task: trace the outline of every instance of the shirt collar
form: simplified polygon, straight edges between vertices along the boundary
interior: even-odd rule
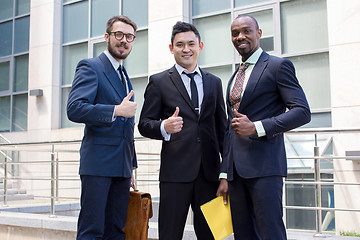
[[[259,47],[245,62],[245,63],[248,63],[251,65],[255,65],[258,60],[259,59],[261,54],[262,54],[263,50]],[[241,64],[244,63],[244,62],[241,61]]]
[[[108,58],[110,61],[115,70],[118,70],[121,65],[106,49],[104,52],[104,53]]]
[[[200,76],[201,78],[202,76],[200,70],[198,66],[198,64],[196,67],[194,71],[193,72],[189,72],[189,71],[178,64],[176,62],[175,67],[181,77],[181,74],[185,71],[186,73],[190,73],[197,72]]]

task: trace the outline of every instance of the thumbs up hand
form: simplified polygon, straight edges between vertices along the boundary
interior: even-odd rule
[[[115,108],[115,112],[114,116],[120,116],[124,117],[129,118],[134,116],[136,112],[137,105],[135,102],[131,101],[130,100],[134,93],[134,92],[132,89],[126,97],[125,97],[120,105],[116,105]]]
[[[165,120],[164,126],[165,130],[168,134],[171,134],[176,133],[181,131],[183,126],[183,121],[182,117],[178,116],[179,114],[179,107],[176,107],[175,111],[172,116]]]

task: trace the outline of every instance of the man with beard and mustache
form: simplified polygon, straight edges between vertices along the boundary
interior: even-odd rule
[[[137,166],[137,162],[134,145],[134,117],[136,110],[133,88],[122,62],[129,54],[134,43],[137,26],[132,20],[125,16],[115,16],[108,20],[106,27],[105,39],[107,43],[107,49],[96,58],[80,60],[77,66],[67,105],[68,118],[72,121],[85,124],[84,135],[80,150],[80,167],[79,172],[81,180],[81,208],[78,220],[77,239],[125,239],[125,234],[122,229],[125,226],[130,186],[134,187],[134,182],[132,172]]]
[[[220,176],[221,180],[217,195],[223,195],[225,204],[229,192],[232,219],[235,239],[254,240],[264,239],[273,240],[286,240],[286,232],[282,217],[282,203],[283,179],[287,174],[287,164],[283,133],[309,122],[311,117],[309,106],[304,93],[296,77],[294,66],[289,60],[269,55],[260,48],[260,38],[262,33],[255,18],[248,15],[239,15],[231,25],[231,35],[233,44],[241,57],[240,65],[229,81],[226,96],[228,116],[228,124],[224,140],[224,155],[221,168],[222,172]]]

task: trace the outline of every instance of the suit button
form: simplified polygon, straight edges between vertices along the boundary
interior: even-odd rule
[[[200,143],[201,142],[200,138],[197,138],[197,142]]]

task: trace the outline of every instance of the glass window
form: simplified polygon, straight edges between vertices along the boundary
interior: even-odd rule
[[[0,97],[0,120],[1,118],[0,125],[0,132],[9,131],[10,131],[10,97],[8,96],[4,97]]]
[[[232,75],[232,67],[231,65],[227,65],[225,66],[220,66],[216,67],[204,68],[204,70],[213,74],[219,77],[222,81],[222,85],[224,97],[224,99],[226,95],[226,91],[228,83]]]
[[[13,15],[13,0],[1,0],[0,3],[0,20],[7,19],[7,18],[11,18]]]
[[[15,20],[15,27],[14,46],[14,53],[18,53],[28,51],[29,47],[29,39],[30,17],[28,17],[30,16],[26,17]]]
[[[15,61],[14,78],[14,82],[13,91],[15,92],[22,91],[26,91],[28,88],[28,55],[23,55],[21,56],[15,57]]]
[[[263,2],[267,2],[270,0],[235,0],[234,3],[235,7],[239,7],[255,4]]]
[[[11,55],[12,53],[12,21],[8,21],[0,24],[0,57],[3,56]]]
[[[136,23],[138,27],[146,27],[148,24],[148,0],[139,0],[135,1],[131,0],[123,0],[122,3],[122,13],[130,18]]]
[[[138,122],[140,117],[140,115],[144,100],[144,93],[148,82],[148,78],[146,77],[142,77],[140,78],[131,78],[131,82],[134,90],[135,101],[137,104],[137,109],[135,117],[135,122]]]
[[[219,64],[228,63],[232,61],[233,57],[233,49],[231,41],[230,28],[231,18],[230,14],[223,14],[220,15],[198,19],[194,20],[194,23],[200,33],[201,39],[204,43],[204,47],[202,51],[199,56],[198,61],[199,65],[215,64]]]
[[[293,63],[296,69],[296,74],[299,81],[304,90],[311,108],[312,109],[331,108],[330,90],[330,86],[329,57],[328,53],[321,53],[319,54],[315,54],[302,56],[292,57],[289,58]]]
[[[95,43],[93,47],[93,57],[99,56],[107,47],[105,40],[104,42]]]
[[[16,16],[22,15],[30,12],[30,0],[16,0]]]
[[[147,74],[148,68],[148,36],[147,31],[140,31],[136,33],[136,38],[131,52],[124,62],[124,65],[129,75],[142,74]]]
[[[87,43],[80,43],[82,44],[77,44],[63,47],[63,57],[62,61],[63,65],[63,70],[62,81],[63,85],[70,84],[71,84],[74,78],[74,75],[76,67],[79,61],[85,58],[87,58],[88,54],[88,48]]]
[[[12,126],[12,130],[15,131],[23,131],[27,130],[27,114],[28,98],[27,94],[24,94],[20,95],[15,95],[13,98],[13,109]]]
[[[78,2],[73,4],[65,5],[63,9],[63,42],[65,43],[69,42],[83,39],[87,39],[88,35],[88,1]]]
[[[307,124],[302,126],[301,128],[317,128],[332,127],[331,114],[331,112],[322,112],[318,113],[312,113],[311,116],[311,122],[310,122]]]
[[[92,13],[91,22],[91,35],[92,37],[97,36],[102,36],[105,34],[106,28],[106,24],[107,20],[113,16],[117,15],[119,10],[119,1],[117,0],[93,0],[92,2],[91,15]]]
[[[250,13],[249,15],[253,16],[258,22],[259,26],[262,31],[262,36],[260,40],[260,44],[261,48],[265,51],[273,51],[274,49],[274,30],[273,17],[273,13],[272,8],[268,10]]]
[[[71,89],[72,88],[68,87],[62,89],[61,98],[62,99],[61,106],[63,110],[62,112],[61,119],[61,126],[65,128],[68,127],[73,127],[80,126],[80,124],[72,122],[67,117],[66,109],[68,97]]]
[[[327,15],[326,0],[302,0],[300,1],[289,1],[281,3],[282,47],[283,53],[295,53],[305,51],[328,48]]]
[[[4,63],[0,63],[0,92],[3,91],[8,91],[9,89],[9,78],[10,66],[10,62],[2,62]]]
[[[230,5],[231,2],[228,0],[193,0],[192,3],[192,15],[194,16],[207,13],[215,12],[223,10],[230,9],[231,6]]]

